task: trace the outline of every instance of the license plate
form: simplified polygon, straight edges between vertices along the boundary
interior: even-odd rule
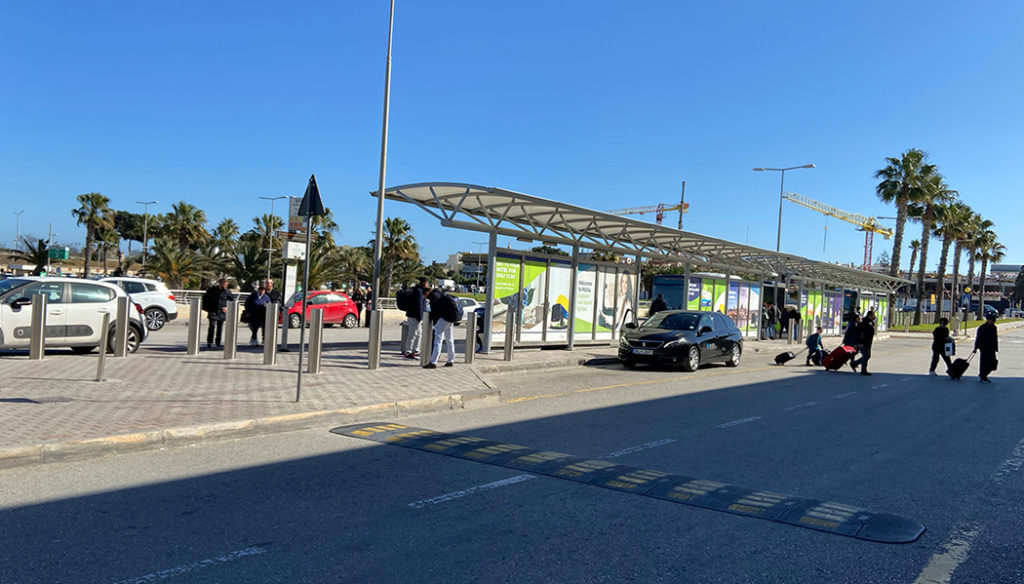
[[[634,348],[633,353],[637,355],[653,355],[654,351],[651,349]]]

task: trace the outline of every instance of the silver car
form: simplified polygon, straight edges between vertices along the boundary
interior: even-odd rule
[[[177,319],[178,311],[174,296],[163,282],[157,280],[129,277],[107,277],[99,281],[115,284],[125,291],[135,301],[142,305],[146,326],[151,331],[160,330],[168,322]]]

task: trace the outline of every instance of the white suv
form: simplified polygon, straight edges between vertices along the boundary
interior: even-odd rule
[[[0,348],[26,348],[30,346],[33,294],[45,294],[47,298],[45,332],[45,347],[70,347],[75,353],[89,353],[99,345],[103,315],[109,313],[108,350],[113,350],[117,298],[126,296],[123,290],[109,283],[62,277],[15,277],[0,281]],[[147,335],[140,304],[132,302],[129,311],[128,352],[135,352]]]
[[[99,280],[115,284],[129,294],[133,301],[140,303],[143,307],[146,325],[149,330],[154,331],[161,329],[168,322],[177,318],[177,307],[174,296],[162,281],[128,277],[110,277]]]

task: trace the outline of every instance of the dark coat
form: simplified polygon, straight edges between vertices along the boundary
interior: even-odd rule
[[[994,324],[986,322],[979,326],[976,332],[975,349],[982,352],[988,352],[993,353],[998,352],[998,343],[997,328]]]
[[[283,300],[282,293],[276,288],[266,292],[270,302],[278,304],[282,304]]]
[[[234,300],[235,296],[228,290],[221,289],[220,285],[214,285],[205,292],[202,299],[202,309],[207,312],[209,320],[221,321],[225,321],[226,315],[221,309],[227,307],[228,302]]]
[[[933,337],[932,348],[933,352],[943,353],[945,349],[945,344],[950,338],[950,330],[945,326],[940,325],[933,330]]]
[[[409,308],[405,311],[406,317],[422,320],[424,311],[426,313],[427,303],[427,299],[425,295],[426,289],[424,286],[418,284],[411,289],[414,294]]]
[[[667,305],[662,297],[658,297],[652,301],[649,311],[648,316],[652,316],[658,312],[662,311],[667,310]]]
[[[873,342],[873,338],[875,334],[875,324],[873,320],[864,318],[858,327],[858,331],[860,339],[860,344],[864,347],[870,348]]]
[[[858,323],[852,321],[844,334],[842,344],[846,346],[854,347],[861,344],[860,331]]]

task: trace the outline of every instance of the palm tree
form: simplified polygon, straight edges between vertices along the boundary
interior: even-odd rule
[[[96,231],[96,240],[99,244],[101,255],[104,275],[109,275],[108,262],[109,249],[112,247],[118,250],[118,262],[119,268],[121,263],[120,254],[120,235],[114,227],[113,219],[111,219],[108,226],[103,227]]]
[[[9,261],[16,262],[23,264],[30,264],[34,265],[32,273],[34,275],[44,272],[48,263],[48,245],[46,241],[40,238],[36,238],[29,236],[21,236],[19,242],[22,249],[9,249],[3,250],[7,255]]]
[[[147,270],[157,275],[163,280],[168,283],[171,288],[182,288],[186,282],[197,276],[201,271],[197,261],[197,254],[188,250],[182,251],[175,240],[168,238],[159,238],[154,242],[153,255],[147,265]]]
[[[950,247],[965,236],[965,227],[970,221],[973,212],[965,203],[958,201],[939,204],[936,209],[936,226],[933,234],[942,240],[940,259],[937,275],[938,305],[941,312],[946,292],[945,283],[945,275]],[[956,297],[959,257],[959,243],[956,243],[956,250],[953,270],[950,311],[952,312]]]
[[[898,158],[886,157],[887,166],[875,172],[874,177],[881,180],[876,187],[876,194],[883,202],[896,204],[897,210],[897,219],[894,237],[892,262],[890,266],[889,275],[897,277],[899,270],[901,250],[905,225],[908,213],[908,204],[921,198],[919,194],[924,187],[925,180],[936,172],[936,166],[926,163],[927,154],[918,149],[909,149]]]
[[[936,172],[926,178],[922,189],[918,190],[918,197],[914,202],[922,208],[921,220],[922,224],[922,234],[920,242],[920,261],[917,280],[917,302],[915,311],[914,324],[920,324],[922,307],[924,296],[924,282],[929,244],[934,226],[936,205],[943,204],[951,201],[958,196],[957,192],[949,188],[941,175]],[[941,312],[941,303],[937,311]]]
[[[80,207],[71,211],[78,225],[86,227],[86,237],[84,255],[84,264],[83,273],[84,277],[88,277],[90,272],[90,262],[97,231],[102,228],[110,226],[109,209],[109,198],[99,193],[91,192],[76,196]]]
[[[209,237],[205,227],[206,219],[205,212],[190,204],[183,201],[172,205],[171,213],[162,216],[162,228],[164,237],[171,237],[178,242],[179,251],[184,252],[189,249],[195,249]]]
[[[986,232],[990,231],[994,224],[989,220],[982,218],[980,214],[975,213],[971,222],[971,227],[968,236],[964,239],[966,240],[965,249],[967,250],[968,264],[968,268],[967,287],[971,289],[971,295],[973,295],[974,289],[974,285],[975,263],[978,258],[978,252],[981,246],[984,242]]]
[[[908,276],[913,273],[916,262],[917,257],[921,246],[921,242],[916,239],[910,242],[910,247],[912,251]]]
[[[388,295],[391,287],[395,266],[397,262],[404,259],[418,261],[419,257],[418,246],[412,233],[411,225],[402,218],[385,218],[381,257],[385,267],[384,289],[377,294]],[[374,245],[373,240],[369,244]]]
[[[344,246],[337,249],[342,273],[341,278],[355,282],[357,286],[359,282],[369,280],[372,276],[372,248],[348,246]]]
[[[265,277],[267,258],[267,251],[261,244],[260,239],[241,238],[235,246],[231,254],[227,272],[236,280],[243,291],[251,291],[252,283],[261,280]]]
[[[1001,261],[1005,256],[1005,246],[998,242],[996,234],[993,230],[987,230],[984,235],[981,241],[981,245],[978,252],[981,262],[981,268],[979,290],[979,314],[984,314],[984,296],[985,290],[986,272],[989,262],[994,263]]]
[[[212,239],[218,248],[226,251],[232,248],[239,234],[239,228],[236,222],[230,218],[224,218],[221,222],[217,224],[212,235]]]

